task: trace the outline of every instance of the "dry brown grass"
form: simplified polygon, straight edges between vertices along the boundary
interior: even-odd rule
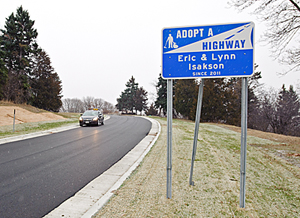
[[[290,146],[291,145],[300,145],[300,137],[289,136],[278,134],[267,132],[251,129],[248,128],[247,130],[247,134],[253,136],[270,140],[275,142],[279,142]],[[239,127],[223,124],[214,124],[240,133],[241,131],[241,127]]]
[[[11,106],[15,107],[14,106],[22,108],[29,111],[33,113],[40,113],[47,112],[47,111],[40,109],[37,108],[27,104],[17,104],[7,101],[0,101],[0,106]]]

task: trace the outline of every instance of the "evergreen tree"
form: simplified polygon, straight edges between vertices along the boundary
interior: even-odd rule
[[[261,104],[256,94],[256,90],[260,85],[258,80],[262,78],[261,73],[262,72],[254,72],[254,73],[248,80],[248,123],[247,121],[248,128],[257,129],[259,129],[259,126],[261,126],[261,107],[260,109]],[[255,70],[258,66],[259,65],[255,65]]]
[[[53,111],[57,112],[62,105],[61,99],[62,97],[61,93],[62,89],[61,82],[57,73],[55,73],[53,67],[51,66],[51,62],[49,57],[45,51],[39,51],[35,56],[35,62],[31,79],[32,95],[33,93],[32,105],[36,107],[44,109],[49,111]]]
[[[119,111],[126,111],[126,114],[129,110],[131,112],[129,113],[134,113],[134,109],[137,113],[137,110],[141,111],[146,109],[147,107],[147,92],[142,88],[144,87],[139,88],[137,83],[135,82],[135,78],[132,76],[126,84],[126,88],[121,94],[117,101],[118,102],[116,106]]]
[[[146,110],[146,115],[149,116],[153,116],[157,115],[157,110],[155,108],[154,102],[153,104],[152,102],[148,110]]]
[[[275,125],[274,132],[281,134],[292,135],[293,133],[293,127],[298,124],[294,123],[295,118],[297,121],[300,115],[300,103],[299,98],[295,91],[293,90],[293,86],[290,86],[289,90],[286,90],[285,85],[283,85],[278,97],[277,102],[277,107],[275,119]]]
[[[231,101],[230,100],[229,96],[230,90],[226,89],[226,85],[225,80],[224,78],[218,78],[216,79],[205,79],[203,93],[203,104],[201,114],[201,120],[205,121],[206,122],[226,122],[228,115],[231,114],[231,113],[228,107],[232,106],[233,102]]]
[[[32,56],[36,52],[38,45],[37,47],[36,39],[38,34],[36,29],[33,29],[34,21],[30,19],[29,13],[21,6],[17,10],[16,16],[12,13],[6,20],[5,29],[1,30],[2,34],[2,47],[5,53],[4,61],[7,67],[8,71],[8,80],[4,88],[4,95],[6,99],[19,103],[23,103],[29,100],[31,95],[30,91],[30,87],[29,80],[31,72]]]
[[[192,79],[184,79],[182,80],[178,80],[175,86],[174,108],[175,108],[177,112],[191,120],[195,120],[196,108],[197,104],[198,88],[196,80]]]
[[[145,91],[143,87],[141,87],[137,89],[136,94],[134,99],[135,103],[135,109],[141,112],[142,112],[142,111],[147,109],[147,99],[148,101],[147,94],[148,94],[146,90]]]
[[[127,103],[126,101],[127,109],[130,110],[133,114],[133,110],[134,110],[136,106],[135,101],[136,94],[138,87],[138,83],[135,82],[135,78],[132,76],[126,84],[125,95],[126,95]]]
[[[167,112],[167,80],[163,79],[160,73],[158,80],[158,83],[156,84],[157,98],[155,102],[155,109],[156,107],[159,111],[159,115],[161,115],[161,110],[165,116],[166,112]]]
[[[240,126],[241,124],[241,91],[242,83],[241,78],[233,77],[231,77],[226,81],[226,85],[229,90],[230,90],[231,94],[232,95],[228,96],[230,102],[232,107],[226,111],[228,111],[228,118],[226,123],[233,125]]]
[[[261,118],[257,115],[260,113],[260,103],[258,98],[255,93],[257,89],[260,85],[258,81],[261,77],[261,72],[255,72],[252,76],[248,78],[248,127],[250,128],[257,129],[259,125],[260,127],[260,122]],[[232,107],[228,109],[228,116],[227,123],[230,124],[240,126],[241,116],[241,100],[242,82],[241,78],[232,77],[226,82],[228,87],[229,88],[231,93],[226,97],[230,98],[230,103]],[[258,66],[259,65],[255,65],[255,70]]]
[[[237,96],[236,90],[231,88],[230,82],[226,79],[224,80],[225,84],[224,94],[223,105],[224,103],[222,111],[223,109],[224,111],[223,116],[221,121],[231,125],[240,125],[241,117],[241,106],[240,108],[241,103],[240,100],[241,92],[237,93],[239,94]],[[239,99],[239,102],[236,100]]]
[[[127,114],[127,107],[128,109],[127,104],[127,96],[123,91],[118,99],[117,97],[117,102],[116,107],[118,110],[124,112],[122,111],[126,111]]]
[[[288,127],[288,129],[286,132],[286,134],[300,137],[300,102],[299,95],[294,90],[292,85],[290,85],[289,92],[289,105],[292,107],[288,108],[288,109],[292,115],[292,117]]]
[[[5,65],[4,59],[5,55],[5,52],[2,47],[2,37],[0,37],[0,100],[4,99],[3,98],[3,88],[7,81],[7,69]]]

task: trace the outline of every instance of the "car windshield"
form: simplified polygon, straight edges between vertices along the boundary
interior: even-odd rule
[[[98,112],[96,111],[85,111],[82,116],[97,116],[98,114]]]

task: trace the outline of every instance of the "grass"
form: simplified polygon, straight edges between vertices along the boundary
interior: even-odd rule
[[[173,120],[172,182],[172,199],[166,199],[166,127],[166,119],[160,118],[155,118],[161,123],[162,131],[159,139],[134,173],[125,182],[106,206],[101,209],[96,217],[300,217],[300,168],[274,153],[272,149],[278,149],[284,143],[284,139],[276,140],[269,140],[275,137],[266,138],[269,136],[262,138],[257,137],[249,131],[247,145],[246,208],[239,208],[240,180],[240,133],[229,126],[201,123],[198,139],[198,144],[193,179],[195,186],[189,186],[189,178],[193,141],[194,123],[182,120]],[[292,143],[298,150],[297,138]]]
[[[66,120],[48,121],[36,122],[28,123],[16,124],[15,127],[15,132],[13,132],[13,127],[12,125],[6,126],[1,126],[0,129],[0,138],[3,138],[13,136],[21,135],[51,129],[60,127],[73,124],[78,123],[78,118],[70,118]]]
[[[250,143],[251,146],[254,146],[259,148],[269,153],[271,153],[277,156],[279,156],[289,162],[299,167],[300,167],[300,137],[287,136],[285,135],[271,133],[259,131],[257,130],[248,129],[248,133],[249,137],[255,136],[259,138],[261,138],[268,139],[272,141],[271,143],[258,144],[254,142]],[[233,126],[231,126],[222,124],[218,126],[220,126],[224,128],[232,130],[236,132],[240,132],[240,128]]]

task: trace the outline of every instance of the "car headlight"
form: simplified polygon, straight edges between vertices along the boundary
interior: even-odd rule
[[[83,121],[82,116],[81,118],[80,116],[79,121]]]
[[[93,121],[98,121],[98,117],[95,117],[94,119],[93,117]]]

